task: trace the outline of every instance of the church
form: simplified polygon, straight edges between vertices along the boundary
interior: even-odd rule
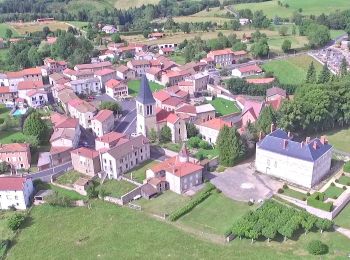
[[[136,99],[137,119],[137,133],[142,134],[145,136],[149,137],[150,132],[153,128],[158,134],[164,126],[168,126],[171,130],[172,138],[171,138],[173,143],[178,143],[187,140],[187,136],[186,125],[185,121],[179,117],[174,113],[160,108],[156,106],[156,101],[154,98],[147,79],[145,75],[142,75],[140,87],[138,95]]]

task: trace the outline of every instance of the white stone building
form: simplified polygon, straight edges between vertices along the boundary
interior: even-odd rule
[[[68,83],[65,84],[70,87],[75,93],[89,95],[95,93],[100,93],[102,88],[100,80],[97,78],[89,78],[85,79],[80,79],[71,81]]]
[[[306,141],[298,142],[292,140],[291,134],[279,129],[277,129],[258,142],[256,146],[256,155],[255,166],[257,171],[267,174],[304,187],[310,188],[318,184],[329,172],[331,165],[333,147],[329,144],[325,137],[317,138],[311,140],[307,137]]]
[[[19,210],[23,210],[27,209],[30,205],[32,196],[34,191],[34,187],[31,178],[21,177],[0,177],[0,209],[3,210],[8,209],[12,206]]]

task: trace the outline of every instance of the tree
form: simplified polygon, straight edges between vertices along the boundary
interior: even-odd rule
[[[121,113],[122,112],[122,108],[121,108],[120,104],[114,101],[104,101],[100,104],[99,108],[102,110],[105,109],[113,111],[114,114],[116,115]]]
[[[340,75],[343,77],[347,75],[348,73],[347,69],[348,65],[347,61],[346,61],[345,57],[343,57],[340,67]]]
[[[51,32],[48,26],[44,26],[42,30],[45,37],[47,37],[50,32]]]
[[[254,12],[252,23],[252,25],[256,28],[267,28],[270,24],[270,22],[268,18],[264,15],[263,11],[259,10],[259,11]]]
[[[167,127],[166,125],[162,127],[160,133],[159,137],[159,141],[162,143],[165,143],[170,142],[172,137],[171,130],[168,126]]]
[[[121,43],[122,41],[121,37],[120,37],[119,33],[115,33],[113,34],[112,34],[111,38],[114,43]]]
[[[273,225],[269,225],[265,227],[262,230],[262,235],[268,239],[268,242],[270,242],[270,240],[275,238],[277,233],[276,227]]]
[[[306,77],[306,83],[316,83],[316,69],[315,69],[313,61],[312,61],[309,66]]]
[[[286,40],[283,41],[281,48],[285,54],[286,53],[289,52],[291,49],[291,43],[292,45],[291,41],[286,39]]]
[[[313,228],[315,224],[317,219],[314,217],[308,214],[305,214],[303,217],[302,222],[301,220],[301,225],[305,230],[305,235]]]
[[[0,163],[0,174],[3,174],[9,171],[10,171],[10,166],[7,162],[3,161],[1,162]]]
[[[24,123],[23,129],[23,133],[28,136],[36,136],[42,143],[46,141],[48,136],[48,127],[46,123],[42,120],[40,114],[36,112],[32,112],[26,119]]]
[[[286,36],[288,31],[288,27],[284,25],[280,27],[279,30],[278,29],[280,35],[282,36]]]
[[[15,214],[9,218],[7,225],[10,230],[14,231],[18,230],[25,220],[25,216],[22,214],[17,213]]]
[[[32,66],[38,66],[42,64],[42,58],[39,52],[38,53],[38,48],[33,45],[33,47],[32,45],[28,52],[28,59],[30,62]]]
[[[201,141],[201,140],[198,136],[194,136],[194,137],[189,138],[187,143],[189,147],[194,148],[198,148]]]
[[[294,232],[293,227],[289,226],[287,221],[287,223],[278,229],[278,233],[279,233],[284,237],[284,241],[286,241],[288,237],[289,238],[292,237],[292,236]]]
[[[155,143],[157,141],[158,137],[158,135],[154,128],[151,128],[150,132],[149,133],[149,138],[152,143]]]
[[[259,235],[258,231],[253,228],[254,229],[252,229],[247,232],[246,231],[246,236],[251,239],[251,242],[253,245],[254,241],[255,240],[259,237]]]
[[[330,81],[331,79],[331,73],[328,67],[327,63],[325,63],[321,72],[318,78],[318,82],[316,83],[325,83]]]
[[[327,245],[322,243],[320,240],[313,240],[308,243],[307,248],[308,252],[313,255],[323,255],[328,253],[328,249],[329,250]]]
[[[346,25],[345,30],[345,31],[348,35],[350,38],[350,22]]]
[[[239,220],[235,222],[232,228],[232,233],[237,236],[238,236],[241,241],[242,238],[245,234],[247,230],[245,229],[247,229],[246,220],[244,219],[239,219]]]
[[[323,233],[323,231],[327,231],[331,229],[334,223],[332,223],[334,222],[327,219],[324,219],[320,218],[318,219],[317,220],[315,224],[317,228],[319,228],[321,233]]]
[[[296,27],[297,26],[293,25],[292,30],[292,35],[296,35]]]
[[[87,197],[90,199],[97,198],[99,193],[96,189],[95,186],[96,185],[89,185],[86,191],[87,193]]]
[[[186,125],[187,137],[190,138],[198,135],[199,131],[198,130],[193,123],[189,122],[190,123],[186,123]]]
[[[330,33],[329,29],[325,26],[312,23],[312,24],[309,25],[306,30],[306,34],[309,41],[310,46],[313,48],[321,47],[328,43],[330,40]]]
[[[191,31],[190,28],[190,24],[187,22],[180,24],[180,27],[181,31],[187,34],[188,33]]]
[[[7,28],[5,33],[5,37],[8,39],[12,37],[13,33],[13,31],[11,29]]]
[[[258,42],[255,42],[251,47],[251,52],[254,57],[264,57],[268,55],[269,51],[269,46],[266,38],[265,38],[258,40]]]
[[[220,131],[216,142],[218,151],[219,151],[219,156],[220,164],[224,166],[232,166],[234,165],[244,156],[245,152],[242,140],[241,141],[240,136],[235,128],[229,128],[229,127],[225,125]]]
[[[273,106],[268,106],[263,108],[259,117],[256,123],[256,127],[258,131],[261,131],[266,134],[270,133],[271,127],[272,124],[276,124],[277,118],[277,117],[276,113],[272,107]]]

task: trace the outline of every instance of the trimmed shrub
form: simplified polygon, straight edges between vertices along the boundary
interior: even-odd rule
[[[200,141],[199,146],[199,148],[206,149],[207,150],[211,148],[210,144],[206,141],[205,140],[201,140],[203,141]]]
[[[189,147],[194,148],[198,148],[200,144],[201,140],[200,138],[196,136],[197,137],[192,137],[188,139],[187,143]]]
[[[310,192],[306,192],[308,193],[305,195],[310,196]]]
[[[350,161],[349,161],[345,163],[343,167],[343,171],[349,173],[350,173]]]
[[[288,185],[286,184],[284,184],[283,187],[283,189],[288,189]]]
[[[277,193],[281,194],[284,193],[284,190],[280,188],[279,188],[277,192]]]
[[[192,200],[186,205],[178,210],[177,210],[171,214],[170,213],[169,220],[171,221],[175,221],[181,217],[189,212],[199,204],[202,202],[211,195],[211,190],[212,192],[215,188],[216,189],[214,185],[210,183],[207,183],[204,189]]]
[[[335,183],[333,181],[330,186],[335,186]]]
[[[320,240],[313,240],[308,243],[307,248],[308,252],[313,255],[323,255],[328,253],[328,247],[325,243],[324,245]]]
[[[337,179],[334,181],[337,183],[339,183],[339,180]]]
[[[14,231],[18,230],[25,220],[25,216],[22,214],[17,213],[10,217],[7,224],[9,229],[12,229],[10,230]]]
[[[346,190],[348,188],[345,186],[343,186],[343,190]]]
[[[323,210],[330,212],[331,212],[333,207],[333,203],[331,202],[326,202],[328,203],[323,202],[324,200],[324,194],[322,193],[316,192],[309,197],[308,197],[307,201],[307,205]]]
[[[248,201],[248,206],[251,206],[255,204],[251,201]]]
[[[306,197],[302,197],[302,201],[306,201]]]

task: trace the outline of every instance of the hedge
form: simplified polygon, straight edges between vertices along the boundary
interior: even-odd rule
[[[326,211],[331,212],[333,208],[333,203],[331,202],[326,202],[328,203],[323,202],[325,195],[322,193],[316,192],[310,196],[307,200],[307,205],[320,209]]]
[[[350,161],[349,161],[345,163],[343,167],[343,171],[349,173],[350,173]]]
[[[211,191],[215,189],[215,187],[213,184],[209,183],[207,183],[205,187],[198,195],[198,196],[189,202],[188,204],[172,213],[169,216],[169,220],[171,221],[175,221],[181,217],[189,212],[199,204],[202,202],[211,195]]]
[[[10,245],[10,240],[2,240],[4,241],[0,241],[0,259],[2,259],[5,255]]]

